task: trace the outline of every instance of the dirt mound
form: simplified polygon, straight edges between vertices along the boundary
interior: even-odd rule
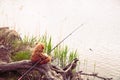
[[[14,30],[10,30],[9,27],[1,27],[0,30],[0,63],[3,62],[7,62],[7,63],[11,61],[10,57],[11,53],[12,47],[13,42],[17,40],[21,40],[21,38],[19,34]]]

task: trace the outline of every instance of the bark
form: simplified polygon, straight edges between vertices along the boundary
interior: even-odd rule
[[[69,64],[63,69],[60,68],[49,63],[47,64],[39,65],[35,66],[33,70],[30,71],[37,70],[41,75],[42,73],[45,77],[44,76],[45,80],[67,80],[68,76],[70,79],[71,77],[70,73],[72,73],[72,71],[76,66],[78,59],[74,59],[73,62],[72,62]],[[18,73],[21,69],[22,70],[26,69],[27,70],[31,68],[32,65],[33,67],[33,65],[30,60],[24,60],[22,61],[12,62],[10,63],[0,64],[0,74],[8,72],[17,71]]]

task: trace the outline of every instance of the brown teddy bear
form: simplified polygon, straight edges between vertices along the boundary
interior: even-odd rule
[[[33,51],[31,56],[31,60],[33,64],[40,60],[39,64],[40,63],[41,64],[45,64],[51,61],[51,57],[49,56],[45,53],[43,51],[45,47],[44,46],[42,43],[38,43],[35,47]]]

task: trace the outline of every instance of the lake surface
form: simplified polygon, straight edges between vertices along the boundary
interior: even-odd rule
[[[41,35],[45,33],[52,36],[53,43],[56,44],[66,36],[78,26],[81,24],[85,24],[83,26],[73,34],[66,40],[61,44],[68,45],[71,51],[72,50],[78,50],[80,62],[80,70],[82,70],[86,72],[98,72],[100,76],[111,77],[115,78],[112,80],[120,80],[120,1],[118,0],[43,0],[12,0],[0,0],[0,26],[8,26],[13,29],[17,30],[21,35],[22,36],[26,35],[30,36],[34,35],[35,36]]]

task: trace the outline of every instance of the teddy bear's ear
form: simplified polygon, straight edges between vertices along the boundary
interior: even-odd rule
[[[35,43],[35,47],[40,47],[38,48],[44,49],[45,47],[44,43]]]
[[[37,45],[39,43],[37,42],[34,44]]]

